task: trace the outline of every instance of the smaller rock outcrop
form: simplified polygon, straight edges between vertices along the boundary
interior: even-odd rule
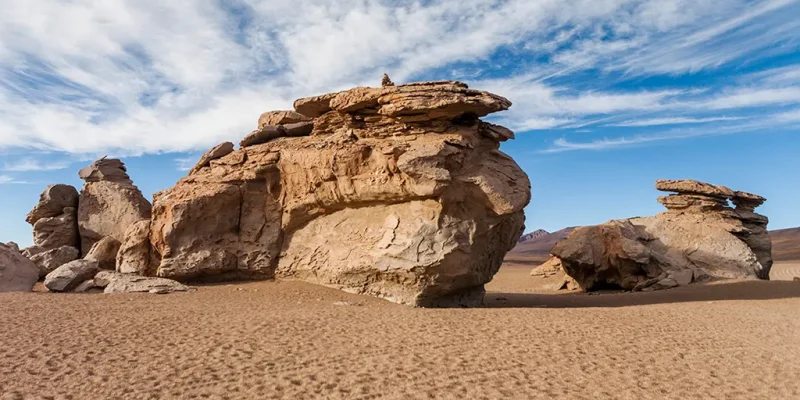
[[[85,260],[96,261],[100,269],[111,270],[116,270],[116,265],[117,255],[121,245],[121,242],[111,237],[105,237],[94,244],[88,253],[84,257]]]
[[[675,192],[658,200],[669,210],[657,216],[610,221],[604,224],[576,229],[568,238],[556,244],[550,252],[562,265],[565,272],[586,291],[611,287],[639,291],[666,289],[700,281],[726,278],[747,279],[756,278],[767,279],[772,264],[770,239],[767,233],[768,218],[753,211],[767,199],[751,193],[734,191],[726,187],[690,180],[659,180],[656,184],[657,190]],[[730,208],[731,201],[737,208]]]
[[[59,267],[72,261],[79,259],[80,255],[77,248],[70,246],[63,246],[61,247],[45,251],[36,254],[30,257],[30,260],[34,262],[39,269],[39,278],[44,277]]]
[[[6,246],[18,252],[22,252],[21,251],[18,244],[12,241],[5,243]],[[1,242],[0,244],[2,244]]]
[[[111,237],[122,243],[125,231],[130,225],[143,220],[149,220],[151,215],[152,207],[139,190],[132,182],[123,163],[119,160],[102,158],[94,162],[90,166],[80,170],[79,177],[86,182],[79,197],[77,218],[80,235],[80,247],[83,254],[87,254],[95,243],[106,237]]]
[[[176,281],[164,278],[150,277],[144,277],[136,275],[118,273],[109,279],[107,285],[105,286],[104,293],[146,293],[163,294],[177,292],[183,292],[192,291],[191,287],[182,284]]]
[[[44,282],[44,286],[49,290],[55,292],[67,292],[77,287],[82,283],[93,278],[99,269],[97,262],[85,260],[75,260],[59,267],[55,270],[47,275]]]
[[[211,161],[221,158],[234,151],[234,144],[230,142],[223,142],[204,153],[194,167],[190,170],[190,174],[198,171],[204,167],[208,166]]]
[[[39,277],[38,267],[31,261],[22,255],[17,249],[0,242],[0,292],[30,292]]]
[[[545,230],[541,229],[538,229],[538,230],[525,234],[521,236],[518,242],[521,243],[530,240],[546,236],[550,234],[550,233]]]

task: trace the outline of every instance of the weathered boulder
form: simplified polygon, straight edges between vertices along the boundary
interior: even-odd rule
[[[83,282],[73,289],[71,290],[76,293],[81,293],[86,292],[96,287],[93,279],[90,279]]]
[[[21,251],[18,244],[15,242],[12,241],[5,243],[6,246],[18,252],[22,252]]]
[[[45,277],[45,276],[59,267],[65,264],[78,259],[80,255],[77,248],[70,246],[64,246],[38,253],[30,257],[30,260],[34,262],[39,269],[39,277]]]
[[[75,260],[59,267],[47,275],[44,282],[44,286],[49,290],[55,292],[64,292],[69,291],[77,287],[83,282],[93,278],[99,269],[97,262],[86,260]]]
[[[0,242],[0,292],[26,292],[31,291],[39,276],[38,267],[30,260],[24,256],[16,249]]]
[[[526,175],[512,159],[498,150],[500,141],[513,136],[507,129],[479,121],[478,117],[510,107],[508,100],[490,93],[472,90],[460,82],[435,82],[374,88],[361,88],[295,101],[296,112],[314,119],[310,137],[287,135],[287,125],[265,125],[258,132],[273,131],[278,133],[264,142],[264,135],[247,140],[243,147],[205,165],[167,190],[156,193],[149,235],[143,225],[130,241],[138,260],[128,271],[182,280],[213,279],[297,279],[418,306],[473,305],[482,302],[483,286],[496,273],[506,252],[516,244],[524,225],[523,209],[530,201],[530,184]],[[128,241],[124,239],[119,258],[128,259]],[[141,240],[149,236],[150,249]]]
[[[121,245],[119,241],[111,237],[105,237],[94,244],[88,253],[84,257],[85,260],[96,261],[100,269],[111,270],[116,270],[116,265],[117,255]]]
[[[39,247],[34,245],[35,246],[30,246],[25,248],[21,250],[22,255],[23,255],[27,258],[31,259],[34,255],[47,251]]]
[[[42,218],[56,217],[62,214],[65,208],[70,208],[77,209],[78,205],[78,192],[73,186],[62,184],[55,184],[47,187],[41,195],[38,204],[27,214],[26,221],[32,225]]]
[[[669,210],[657,216],[611,221],[604,224],[576,229],[567,239],[556,244],[550,253],[561,262],[566,273],[575,279],[585,291],[615,286],[627,290],[652,290],[665,289],[704,280],[725,278],[748,279],[758,277],[767,278],[771,264],[771,243],[766,232],[767,219],[748,208],[733,210],[727,203],[738,195],[726,187],[688,180],[684,181],[658,181],[656,188],[679,192],[659,199]],[[753,199],[750,204],[763,201],[750,194],[742,194],[741,198]]]
[[[283,111],[269,111],[261,114],[258,120],[258,129],[262,128],[265,126],[273,126],[291,124],[311,121],[311,118],[292,110],[287,110]]]
[[[80,246],[82,254],[86,254],[96,242],[107,236],[123,242],[125,231],[130,225],[143,220],[149,220],[151,213],[152,206],[143,196],[137,187],[133,185],[122,162],[118,160],[104,158],[94,162],[91,166],[81,170],[79,176],[86,181],[80,195],[77,219],[80,235]]]
[[[76,216],[76,208],[68,207],[63,209],[62,214],[52,217],[44,217],[39,219],[33,224],[34,244],[38,247],[44,250],[54,249],[64,246],[78,247],[80,242],[80,238],[78,233]]]
[[[127,229],[122,243],[117,254],[116,269],[118,272],[142,275],[148,275],[155,272],[151,269],[157,267],[159,261],[153,259],[156,257],[149,240],[151,221],[150,220],[140,221],[132,225]]]
[[[170,279],[150,277],[144,277],[135,275],[118,273],[109,280],[104,289],[104,293],[134,293],[139,292],[161,294],[192,291],[192,288]]]
[[[105,288],[112,281],[120,276],[125,275],[114,271],[106,270],[99,270],[93,279],[93,283],[95,287],[100,288]]]
[[[190,174],[199,170],[204,167],[208,166],[211,161],[218,159],[230,153],[234,150],[234,145],[230,142],[224,142],[209,150],[201,156],[201,158],[194,167],[190,170]]]

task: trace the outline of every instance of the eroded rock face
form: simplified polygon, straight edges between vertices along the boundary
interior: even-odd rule
[[[436,82],[374,88],[361,88],[295,101],[296,112],[310,119],[291,136],[292,125],[264,126],[241,148],[209,162],[168,190],[156,193],[149,236],[152,258],[144,257],[143,226],[131,241],[139,260],[130,270],[148,270],[150,274],[181,280],[205,279],[272,278],[298,279],[417,306],[473,305],[482,301],[483,285],[496,273],[506,252],[516,244],[524,225],[523,209],[530,200],[530,184],[526,175],[511,158],[499,151],[499,142],[514,136],[507,129],[480,121],[477,117],[508,108],[511,102],[499,96],[474,90],[459,82]],[[124,239],[121,258],[127,245]]]
[[[83,254],[87,254],[95,243],[108,236],[122,242],[124,238],[125,230],[134,223],[150,219],[152,207],[139,190],[131,181],[121,160],[103,158],[96,161],[90,166],[81,170],[78,175],[86,182],[80,194],[77,218],[80,235],[80,247]]]
[[[727,187],[687,180],[683,181],[658,181],[656,187],[660,190],[679,192],[659,199],[669,210],[654,217],[610,221],[601,225],[579,228],[567,239],[556,244],[551,253],[560,260],[566,273],[575,279],[584,290],[591,290],[608,287],[617,287],[629,290],[653,290],[670,288],[703,280],[725,278],[746,279],[758,277],[767,280],[771,264],[771,244],[766,228],[768,219],[751,211],[766,199],[747,193],[733,191]],[[729,200],[743,204],[734,209],[728,205]]]
[[[136,223],[132,225],[126,230],[124,238],[117,254],[116,269],[118,272],[142,275],[150,275],[155,273],[154,269],[158,266],[159,260],[154,259],[155,255],[149,240],[151,221],[145,220]]]
[[[26,292],[31,291],[39,276],[38,267],[30,260],[24,256],[17,249],[0,242],[0,292]]]
[[[85,260],[96,261],[100,269],[111,270],[116,270],[116,264],[117,254],[120,248],[121,244],[119,241],[111,237],[105,237],[94,244],[88,253],[84,257]]]

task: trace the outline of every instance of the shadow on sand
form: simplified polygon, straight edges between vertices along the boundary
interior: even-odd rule
[[[733,282],[706,284],[697,284],[668,290],[646,293],[610,292],[590,294],[584,293],[549,294],[535,293],[515,293],[487,292],[484,301],[484,308],[580,308],[603,307],[620,307],[674,303],[743,300],[765,300],[795,298],[800,298],[800,282],[774,281],[739,281]]]

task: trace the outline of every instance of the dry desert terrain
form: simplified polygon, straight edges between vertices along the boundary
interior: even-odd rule
[[[0,294],[0,399],[153,399],[168,398],[251,399],[255,398],[440,399],[560,398],[583,399],[785,399],[800,397],[800,282],[771,281],[728,282],[649,293],[560,294],[546,291],[546,282],[528,276],[529,267],[506,264],[489,286],[484,309],[417,309],[298,282],[264,282],[199,287],[194,293],[162,295],[138,294],[61,294],[27,293]],[[800,263],[779,263],[775,270],[782,279],[800,271]]]

